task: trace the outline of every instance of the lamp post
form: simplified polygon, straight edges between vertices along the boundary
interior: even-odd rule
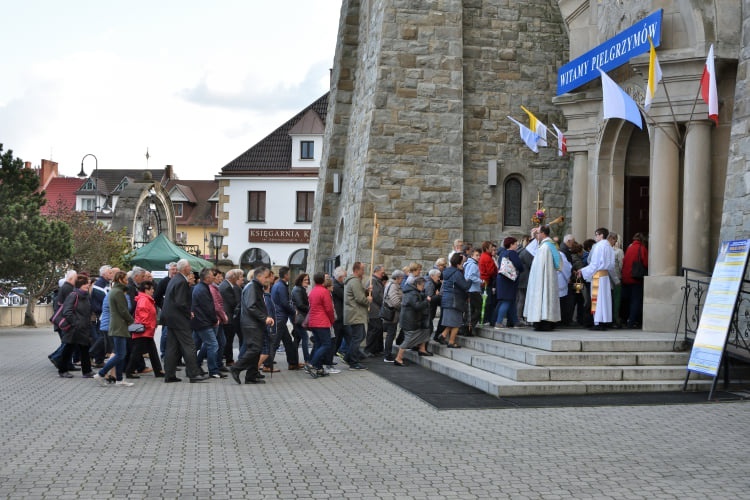
[[[218,264],[219,252],[220,249],[223,244],[223,240],[224,236],[221,233],[215,232],[210,234],[212,244],[214,248],[215,254],[215,264]]]
[[[93,157],[95,161],[94,180],[95,203],[94,210],[94,222],[97,223],[98,201],[98,161],[97,157],[93,154],[87,154],[82,158],[81,165],[81,170],[78,174],[78,178],[83,178],[87,177],[84,168],[84,162],[85,158],[89,156]]]

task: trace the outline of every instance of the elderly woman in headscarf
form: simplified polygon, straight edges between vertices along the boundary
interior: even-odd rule
[[[385,286],[383,304],[381,314],[385,336],[385,344],[384,349],[385,355],[384,362],[393,362],[395,358],[392,353],[393,344],[396,337],[397,328],[399,323],[399,316],[403,295],[403,291],[401,286],[405,276],[403,271],[396,269],[391,274],[389,283]]]
[[[430,331],[428,327],[429,311],[429,304],[425,295],[425,278],[419,276],[411,284],[407,285],[402,297],[400,320],[400,326],[404,334],[404,339],[400,346],[394,362],[395,366],[405,367],[403,357],[406,350],[418,347],[418,355],[423,356],[433,356],[426,349],[426,344],[430,336]]]

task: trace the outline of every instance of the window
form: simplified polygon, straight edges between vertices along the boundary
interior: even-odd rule
[[[516,178],[510,178],[506,180],[504,188],[504,226],[521,226],[522,189],[521,182]]]
[[[95,209],[95,199],[93,198],[83,198],[81,201],[81,207],[82,211],[94,211]]]
[[[212,202],[213,206],[214,217],[215,219],[219,219],[219,204],[216,202]]]
[[[183,203],[173,203],[174,210],[176,219],[177,218],[179,218],[183,217]]]
[[[81,188],[82,190],[91,191],[95,190],[95,185],[93,179],[89,178],[88,178],[83,187]]]
[[[302,191],[297,191],[297,199],[296,222],[312,222],[314,203],[314,192]]]
[[[301,141],[300,149],[301,153],[300,155],[301,159],[305,159],[310,160],[314,159],[314,141]]]
[[[248,221],[253,222],[265,222],[266,202],[266,191],[248,191]]]
[[[273,264],[268,253],[259,248],[251,248],[242,253],[240,260],[241,269],[246,270],[253,269],[262,265],[269,267]]]

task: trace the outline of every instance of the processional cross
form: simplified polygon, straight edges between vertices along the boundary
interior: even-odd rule
[[[541,205],[542,207],[543,202],[540,197],[540,192],[538,191],[537,195],[537,199],[535,203],[537,212],[541,210]]]

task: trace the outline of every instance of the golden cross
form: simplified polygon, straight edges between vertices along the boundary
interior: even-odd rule
[[[536,209],[537,211],[541,210],[542,203],[543,203],[540,197],[540,192],[538,191],[537,195],[537,199],[535,203],[536,205]]]

